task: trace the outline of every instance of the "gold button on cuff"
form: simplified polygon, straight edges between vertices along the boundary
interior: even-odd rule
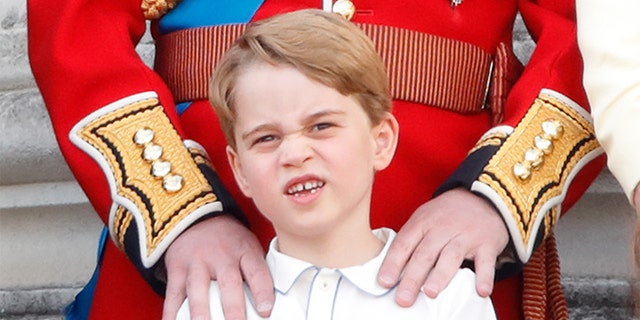
[[[562,125],[559,121],[555,120],[546,120],[548,121],[544,121],[541,125],[544,133],[550,137],[551,139],[556,140],[560,138],[564,132],[564,129]]]
[[[143,153],[143,158],[148,161],[154,161],[159,159],[162,155],[163,151],[162,147],[156,144],[152,143],[148,143],[144,148]]]
[[[152,141],[154,137],[154,131],[150,129],[146,128],[142,128],[144,129],[140,129],[135,133],[134,138],[134,142],[138,145],[144,145]]]
[[[525,161],[526,161],[531,164],[532,169],[536,169],[540,167],[543,164],[544,160],[544,153],[540,150],[535,148],[531,148],[525,152]]]
[[[513,172],[515,176],[522,180],[526,180],[530,177],[531,173],[531,170],[528,164],[519,162],[514,165]]]
[[[550,154],[553,149],[553,142],[546,138],[541,135],[539,135],[534,138],[534,145],[539,149],[546,154]]]
[[[155,177],[159,178],[163,177],[167,175],[171,172],[171,163],[161,160],[157,160],[153,162],[151,170],[151,174]]]
[[[183,184],[183,179],[182,177],[178,175],[173,175],[172,174],[165,176],[163,179],[163,187],[166,191],[171,192],[176,192],[180,190],[182,188]]]

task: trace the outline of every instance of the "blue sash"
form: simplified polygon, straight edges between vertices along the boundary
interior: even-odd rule
[[[88,283],[85,286],[76,296],[74,300],[70,304],[66,306],[64,311],[66,320],[84,320],[88,318],[97,281],[102,261],[104,248],[108,239],[108,228],[104,227],[98,243],[97,260],[96,267],[92,276]]]

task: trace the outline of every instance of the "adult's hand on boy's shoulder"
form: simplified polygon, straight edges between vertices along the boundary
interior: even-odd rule
[[[188,229],[171,244],[166,253],[165,258],[168,279],[163,314],[163,320],[175,319],[178,310],[186,297],[188,297],[191,319],[209,319],[209,289],[211,280],[217,280],[221,291],[222,303],[226,319],[245,319],[245,300],[243,284],[243,275],[250,288],[259,314],[264,317],[269,316],[274,300],[273,286],[270,274],[264,258],[264,253],[255,235],[235,219],[228,216],[219,216],[198,223]]]
[[[464,189],[455,189],[444,193],[419,207],[401,229],[391,246],[378,275],[380,284],[389,287],[396,285],[404,268],[404,273],[396,290],[396,301],[399,305],[407,307],[413,305],[421,288],[428,297],[434,298],[447,286],[465,259],[474,261],[476,274],[476,289],[481,296],[487,296],[492,292],[496,260],[508,243],[509,235],[502,218],[492,205],[480,197]]]

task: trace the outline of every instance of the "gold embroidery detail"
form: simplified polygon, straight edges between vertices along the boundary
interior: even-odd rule
[[[189,151],[194,160],[197,164],[204,164],[210,167],[215,170],[212,163],[208,157],[208,155],[202,149],[194,147],[190,147],[192,148],[189,148]]]
[[[545,215],[544,220],[545,233],[544,235],[545,237],[550,234],[553,230],[553,228],[556,223],[559,219],[560,217],[560,213],[558,209],[558,207],[553,207],[549,212],[549,213]]]
[[[541,212],[542,208],[549,200],[560,195],[571,171],[584,156],[598,147],[592,125],[575,110],[559,100],[548,95],[541,94],[511,135],[506,140],[503,145],[491,159],[478,180],[495,190],[508,208],[517,224],[521,238],[526,246],[535,236],[534,223],[540,214],[545,214],[549,212]],[[512,173],[520,163],[523,174],[533,169],[530,161],[522,162],[522,158],[532,147],[532,142],[535,148],[548,150],[544,157],[544,165],[539,165],[534,174],[524,180]],[[547,131],[541,135],[539,128],[550,119],[562,124],[562,133],[557,135],[557,140],[549,147],[545,143],[535,144],[536,139],[551,141]],[[543,222],[549,231],[557,219],[558,213],[551,209],[552,215]],[[554,151],[550,152],[552,146]]]
[[[116,228],[114,235],[117,247],[124,251],[125,246],[124,239],[125,234],[130,224],[133,217],[130,212],[123,207],[118,205],[114,219],[114,224]]]
[[[116,191],[118,195],[131,201],[139,211],[130,215],[141,215],[143,225],[137,224],[138,229],[143,227],[148,257],[175,226],[192,211],[206,204],[216,202],[217,198],[203,174],[196,165],[157,99],[148,99],[139,101],[118,109],[94,120],[80,130],[77,135],[102,153],[110,168],[116,183]],[[162,157],[172,164],[172,173],[183,178],[180,192],[168,193],[151,173],[153,162],[146,161],[141,155],[141,148],[132,139],[141,127],[154,131],[152,139],[157,146],[162,146]],[[125,232],[127,219],[116,219],[113,232],[120,234]]]
[[[500,146],[508,136],[507,132],[497,131],[490,134],[483,136],[476,144],[469,153],[470,154],[477,150],[487,146]]]
[[[162,18],[161,17],[176,6],[179,0],[142,0],[141,8],[146,19],[150,19],[150,20]]]

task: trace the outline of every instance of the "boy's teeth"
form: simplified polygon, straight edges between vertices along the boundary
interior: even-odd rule
[[[294,194],[305,190],[314,193],[316,192],[317,188],[321,187],[325,184],[324,183],[316,181],[310,181],[303,184],[304,183],[299,183],[291,187],[288,191],[289,194]]]

